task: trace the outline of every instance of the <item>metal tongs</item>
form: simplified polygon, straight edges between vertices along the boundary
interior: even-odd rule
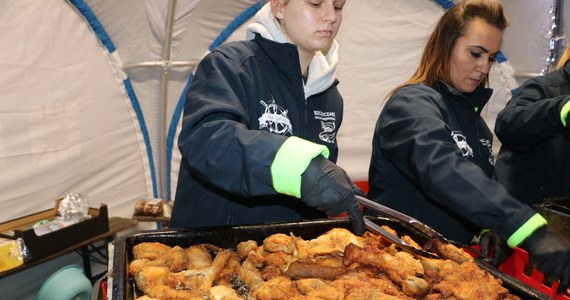
[[[361,196],[355,195],[358,202],[366,207],[390,217],[392,217],[404,222],[426,235],[429,239],[428,244],[428,248],[435,246],[434,243],[442,242],[445,243],[451,243],[445,237],[430,227],[414,218],[395,210],[385,206]],[[393,243],[400,247],[405,251],[411,254],[429,258],[442,258],[434,254],[424,250],[415,248],[401,239],[397,236],[389,232],[370,220],[364,217],[365,226],[369,229],[391,241]]]

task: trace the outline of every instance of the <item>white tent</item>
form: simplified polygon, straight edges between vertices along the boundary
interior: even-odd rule
[[[85,194],[94,208],[103,202],[109,206],[109,215],[131,217],[135,200],[149,198],[173,199],[180,157],[176,144],[185,93],[192,76],[192,71],[203,55],[222,43],[245,38],[245,26],[265,1],[251,0],[115,0],[0,0],[0,171],[0,223],[53,207],[54,200],[72,192]],[[417,0],[349,0],[344,10],[344,21],[337,39],[341,48],[338,75],[346,111],[339,138],[340,153],[339,162],[354,180],[366,181],[372,132],[384,98],[389,91],[410,76],[418,62],[424,42],[433,25],[453,1]],[[491,126],[496,113],[510,97],[510,91],[528,75],[539,74],[548,64],[552,39],[552,8],[557,1],[502,0],[512,25],[506,31],[503,52],[505,59],[492,73],[492,86],[497,90],[485,113]],[[12,278],[0,279],[0,289],[8,291],[8,299],[24,299],[27,294]],[[43,278],[32,283],[31,291],[37,291]]]

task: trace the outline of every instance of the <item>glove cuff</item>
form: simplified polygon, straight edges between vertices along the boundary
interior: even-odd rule
[[[570,111],[570,101],[568,101],[562,108],[560,113],[562,124],[566,127],[570,126],[569,125],[568,123],[567,125],[568,115]]]
[[[511,235],[507,241],[507,243],[510,248],[514,248],[519,245],[527,238],[536,230],[541,227],[545,226],[547,223],[546,219],[538,213],[534,215],[517,230]]]
[[[318,144],[293,136],[288,138],[279,149],[270,168],[271,172],[274,189],[279,193],[301,198],[301,176],[307,168],[311,160],[318,155],[322,155],[328,158],[329,154],[329,150],[326,146]]]
[[[487,228],[485,228],[480,231],[482,232],[480,232],[478,237],[480,238],[485,234],[491,230]]]

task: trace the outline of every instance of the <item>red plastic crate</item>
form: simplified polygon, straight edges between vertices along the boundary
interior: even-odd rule
[[[518,247],[517,247],[505,262],[499,266],[499,270],[517,279],[535,289],[556,300],[570,300],[570,296],[566,294],[556,294],[557,282],[551,284],[545,281],[544,275],[529,264],[528,253],[524,250]],[[467,249],[464,249],[473,256],[477,258],[477,255]],[[480,251],[480,247],[477,245],[472,247],[479,251]]]

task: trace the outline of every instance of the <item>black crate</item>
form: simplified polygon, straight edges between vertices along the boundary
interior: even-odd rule
[[[33,224],[44,219],[54,219],[57,215],[57,208],[47,210],[0,224],[0,236],[6,238],[15,239],[22,238],[26,247],[31,255],[31,259],[26,262],[32,262],[44,258],[94,237],[109,231],[109,222],[107,206],[103,203],[99,209],[93,208],[89,209],[90,218],[80,222],[46,234],[38,236],[32,227]]]

